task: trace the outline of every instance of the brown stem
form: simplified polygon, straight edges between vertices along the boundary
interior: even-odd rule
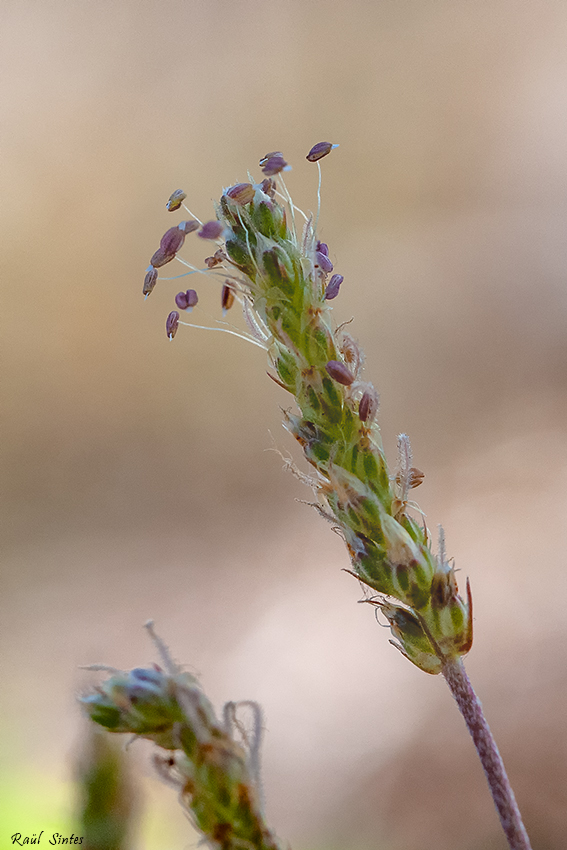
[[[481,704],[472,686],[460,659],[449,659],[444,661],[442,672],[463,716],[480,758],[500,820],[511,850],[531,850],[530,842],[526,831],[498,749],[482,710]]]

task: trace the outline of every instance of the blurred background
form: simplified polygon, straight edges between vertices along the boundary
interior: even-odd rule
[[[564,528],[567,503],[567,7],[562,0],[453,2],[442,0],[280,0],[180,0],[4,1],[0,7],[2,354],[3,671],[2,769],[6,807],[0,845],[15,832],[70,832],[77,803],[73,784],[86,733],[74,698],[93,678],[78,666],[101,661],[127,669],[156,659],[141,624],[151,616],[176,657],[197,674],[216,705],[243,698],[262,702],[267,723],[264,763],[269,822],[295,850],[500,850],[505,846],[474,749],[443,681],[416,670],[391,647],[351,576],[341,540],[304,504],[311,494],[283,470],[276,448],[298,454],[280,424],[281,390],[266,378],[264,353],[229,335],[182,328],[171,344],[163,326],[179,285],[163,280],[145,303],[141,294],[144,271],[165,230],[184,217],[164,209],[171,191],[183,187],[192,211],[206,221],[222,188],[245,178],[266,151],[282,150],[293,168],[286,181],[300,207],[316,208],[317,171],[304,157],[321,139],[341,144],[324,162],[320,234],[345,282],[333,307],[337,323],[347,320],[366,351],[366,376],[380,389],[383,441],[393,464],[397,433],[407,431],[425,481],[416,495],[432,530],[442,521],[461,579],[471,577],[477,637],[467,665],[504,756],[535,850],[562,848],[567,827],[567,638]],[[143,743],[128,750],[139,785],[132,847],[148,850],[195,847],[198,843],[174,796],[154,775]],[[220,315],[220,293],[203,277],[195,319],[206,325]],[[183,256],[200,265],[208,249],[188,238]]]

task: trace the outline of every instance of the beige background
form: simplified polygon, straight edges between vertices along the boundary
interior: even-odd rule
[[[270,822],[293,847],[404,850],[495,850],[504,847],[481,771],[444,683],[413,668],[393,650],[360,599],[340,540],[298,500],[311,495],[283,471],[271,445],[296,451],[280,426],[281,391],[266,379],[263,352],[227,335],[182,329],[170,345],[163,326],[177,286],[163,281],[145,304],[140,293],[144,270],[164,230],[179,219],[163,206],[171,191],[183,186],[193,211],[206,220],[222,187],[259,173],[256,160],[268,150],[281,149],[294,167],[287,181],[297,203],[312,210],[316,203],[316,170],[303,157],[322,138],[341,145],[324,163],[321,233],[345,282],[334,306],[337,322],[349,319],[368,356],[366,374],[381,390],[383,439],[393,461],[397,432],[410,433],[416,463],[428,475],[417,496],[433,530],[442,521],[461,576],[470,576],[475,600],[476,640],[468,664],[499,742],[536,848],[563,848],[567,825],[565,510],[566,506],[567,198],[567,8],[563,2],[403,0],[238,3],[215,0],[5,2],[0,7],[3,528],[4,773],[27,786],[30,825],[45,791],[61,784],[63,801],[82,729],[73,696],[89,679],[77,666],[101,660],[128,668],[154,659],[141,625],[150,615],[178,657],[197,671],[213,700],[257,698],[266,712],[265,781]],[[143,745],[136,752],[146,779],[145,807],[163,812],[153,835],[138,835],[139,850],[196,846],[172,793],[153,781]],[[220,315],[218,293],[206,279],[198,280],[203,324]],[[193,240],[183,254],[198,263],[207,252]]]

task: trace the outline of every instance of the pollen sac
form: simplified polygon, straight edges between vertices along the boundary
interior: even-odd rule
[[[218,249],[213,256],[205,258],[205,263],[209,269],[213,268],[222,263],[228,257],[222,249]]]
[[[361,397],[359,404],[359,418],[362,422],[373,421],[378,410],[379,402],[379,396],[375,389],[370,384]]]
[[[171,212],[178,210],[187,196],[183,190],[179,189],[173,192],[170,196],[166,204],[167,210]]]
[[[217,220],[213,220],[204,224],[198,234],[201,238],[215,240],[219,238],[223,232],[224,228],[221,222]]]
[[[253,185],[249,183],[239,183],[228,189],[225,193],[232,201],[242,206],[243,206],[249,203],[253,200],[255,193]]]
[[[311,149],[306,157],[307,160],[311,162],[315,162],[328,155],[334,148],[338,147],[338,145],[327,142],[321,142],[314,145]]]
[[[316,246],[316,251],[328,256],[329,252],[328,246],[325,242],[317,241]]]
[[[330,360],[326,365],[326,371],[333,380],[345,386],[351,385],[354,381],[354,377],[348,368],[345,364],[335,360]]]
[[[198,221],[192,219],[190,220],[183,221],[179,223],[178,228],[180,231],[186,235],[197,230],[200,226]]]
[[[175,257],[175,253],[168,252],[160,247],[152,256],[150,262],[151,266],[157,269],[172,261]]]
[[[168,229],[161,239],[159,248],[163,250],[165,254],[175,254],[179,251],[183,244],[185,239],[185,233],[176,226]]]
[[[272,152],[261,159],[260,163],[263,173],[268,177],[274,176],[284,170],[289,170],[290,167],[284,158],[281,152]]]
[[[175,303],[180,310],[191,311],[198,302],[198,296],[195,290],[190,289],[184,292],[179,292],[175,297]]]
[[[330,273],[333,269],[333,265],[331,261],[328,256],[320,251],[315,251],[315,266],[320,268],[325,274]]]
[[[344,279],[342,275],[338,274],[334,274],[331,278],[325,290],[324,299],[327,300],[331,300],[337,297],[339,293],[340,287]]]
[[[157,269],[151,264],[146,271],[143,286],[143,295],[147,297],[153,290],[155,286],[157,281],[158,275]]]
[[[227,282],[223,286],[221,294],[221,303],[223,312],[223,316],[234,304],[235,298],[234,292],[231,286]]]
[[[172,340],[175,336],[177,332],[178,328],[180,315],[178,311],[172,311],[168,316],[166,322],[166,332],[169,339]]]
[[[276,199],[275,198],[275,193],[276,189],[275,182],[270,178],[265,178],[260,185],[261,190],[272,200]]]

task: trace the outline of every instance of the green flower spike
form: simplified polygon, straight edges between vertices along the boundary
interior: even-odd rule
[[[167,649],[148,623],[146,627],[159,650],[165,670],[157,666],[123,672],[97,665],[90,668],[114,673],[95,692],[81,698],[81,703],[91,720],[111,732],[128,733],[153,741],[164,752],[156,754],[155,763],[163,777],[178,788],[181,800],[191,817],[196,828],[201,831],[210,845],[225,850],[280,850],[277,841],[264,822],[259,775],[259,749],[262,720],[259,708],[253,703],[254,733],[250,738],[235,715],[240,704],[228,703],[222,723],[217,720],[212,705],[193,676],[181,670],[171,659]],[[236,740],[236,734],[240,734],[242,744]]]
[[[400,440],[400,471],[394,481],[389,474],[375,417],[378,403],[376,390],[361,378],[363,354],[358,344],[341,327],[334,327],[327,279],[333,268],[326,245],[317,238],[311,218],[305,217],[301,234],[296,227],[296,214],[303,215],[293,204],[280,175],[286,162],[279,152],[260,161],[272,176],[258,184],[240,183],[224,191],[216,210],[220,233],[222,224],[225,283],[241,304],[253,339],[267,349],[273,371],[270,377],[294,396],[300,413],[285,412],[284,424],[303,447],[306,458],[317,472],[312,481],[321,510],[330,517],[349,548],[353,573],[369,588],[390,598],[376,602],[388,619],[398,647],[417,666],[429,673],[440,673],[444,660],[459,657],[469,651],[472,641],[472,614],[469,591],[465,601],[459,594],[453,568],[431,553],[427,529],[407,514],[413,503],[407,501],[408,490],[420,483],[424,475],[412,467],[409,440],[403,434]],[[317,161],[332,150],[330,143],[321,143],[315,152]],[[338,294],[336,283],[342,276],[332,275],[330,295]]]

